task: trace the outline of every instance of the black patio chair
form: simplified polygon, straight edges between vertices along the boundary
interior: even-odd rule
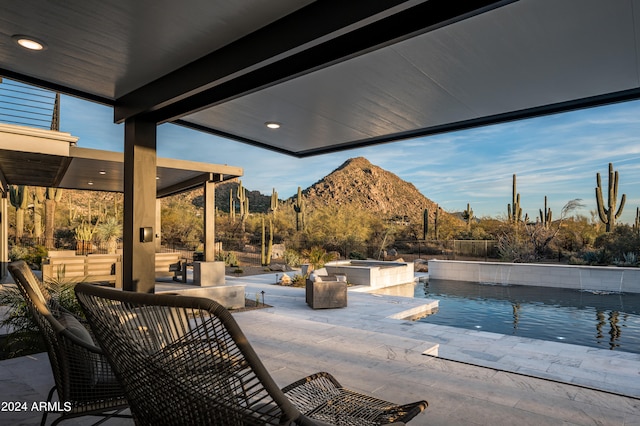
[[[54,386],[48,394],[47,402],[51,402],[55,391],[59,401],[58,407],[63,410],[60,417],[53,421],[53,425],[70,418],[91,415],[103,417],[98,423],[112,417],[133,417],[119,413],[129,407],[123,391],[102,351],[94,342],[88,326],[84,326],[80,320],[60,306],[23,260],[9,264],[8,269],[25,300],[31,313],[41,332],[45,343],[54,379]],[[45,425],[48,414],[52,411],[44,411],[40,425]],[[46,404],[51,407],[56,404]]]
[[[153,425],[188,425],[199,424],[231,426],[236,425],[377,425],[407,422],[426,408],[426,400],[401,406],[344,389],[329,373],[317,373],[281,389],[275,383],[232,316],[224,307],[209,299],[183,296],[124,292],[79,283],[76,287],[76,295],[101,346],[110,360],[125,390],[136,424]]]

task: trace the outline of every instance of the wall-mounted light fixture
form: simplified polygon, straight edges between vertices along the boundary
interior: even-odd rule
[[[144,243],[153,241],[153,231],[152,227],[141,227],[140,230],[140,242]]]

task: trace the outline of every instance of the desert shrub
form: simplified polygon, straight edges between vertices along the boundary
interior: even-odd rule
[[[300,254],[295,250],[291,249],[286,249],[283,256],[285,264],[290,266],[292,267],[296,267],[300,266],[301,262]]]
[[[571,256],[568,261],[568,264],[573,265],[586,265],[587,263],[585,259],[581,257],[573,256]]]
[[[353,251],[349,253],[348,257],[349,259],[358,260],[366,260],[367,258],[365,255],[357,251]]]
[[[41,269],[42,263],[43,258],[47,257],[48,252],[44,246],[39,245],[30,247],[20,246],[12,246],[9,252],[9,261],[24,260],[32,269]]]
[[[238,261],[237,257],[235,253],[230,251],[231,252],[227,252],[224,261],[225,261],[225,265],[230,266],[238,266]]]
[[[295,287],[305,287],[306,283],[306,277],[302,275],[298,274],[295,274],[292,279],[291,281],[291,285]]]
[[[640,246],[640,238],[631,227],[625,224],[621,224],[616,226],[612,232],[605,233],[597,237],[594,244],[594,247],[605,250],[614,258],[622,259],[625,254],[632,252],[638,254]]]
[[[593,250],[591,249],[582,251],[579,256],[584,262],[584,264],[591,265],[607,265],[612,263],[612,257],[610,253],[606,249],[602,248],[598,250]]]
[[[27,248],[23,246],[19,246],[15,245],[10,248],[9,253],[9,260],[11,261],[24,260],[29,254],[29,252]]]
[[[513,232],[509,233],[504,233],[498,237],[497,245],[499,257],[504,261],[517,263],[532,262],[536,258],[533,247],[530,241],[526,239],[518,237],[518,233]]]
[[[622,266],[637,266],[638,264],[638,256],[633,252],[627,252],[629,253],[624,253],[622,258],[615,258],[613,262],[615,265]]]
[[[321,268],[328,262],[336,259],[336,254],[333,252],[327,252],[323,247],[315,246],[310,249],[303,252],[303,254],[307,259],[309,264],[313,265],[313,269],[317,269]]]

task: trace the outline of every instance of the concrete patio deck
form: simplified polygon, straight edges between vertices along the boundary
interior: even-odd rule
[[[305,375],[318,371],[330,371],[345,386],[397,402],[427,399],[430,407],[409,424],[418,425],[640,425],[640,355],[458,329],[390,318],[429,302],[425,300],[349,292],[347,309],[312,310],[305,304],[304,290],[273,285],[276,280],[275,274],[241,278],[227,277],[227,282],[246,284],[246,298],[253,299],[257,294],[273,307],[233,314],[278,384],[283,386]],[[0,401],[43,402],[52,383],[46,353],[0,362]],[[0,424],[39,424],[40,412],[19,413],[0,411]],[[162,282],[157,284],[157,290],[174,291],[180,284]],[[90,418],[81,418],[64,424],[90,425]],[[105,424],[133,424],[129,421],[113,419]]]

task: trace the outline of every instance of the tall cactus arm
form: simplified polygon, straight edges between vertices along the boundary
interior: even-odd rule
[[[621,216],[626,200],[626,194],[622,194],[620,205],[615,215],[616,220],[617,219]]]
[[[596,176],[597,184],[595,190],[598,213],[600,219],[604,224],[608,224],[607,210],[604,206],[604,203],[602,194],[601,177],[599,172]]]

